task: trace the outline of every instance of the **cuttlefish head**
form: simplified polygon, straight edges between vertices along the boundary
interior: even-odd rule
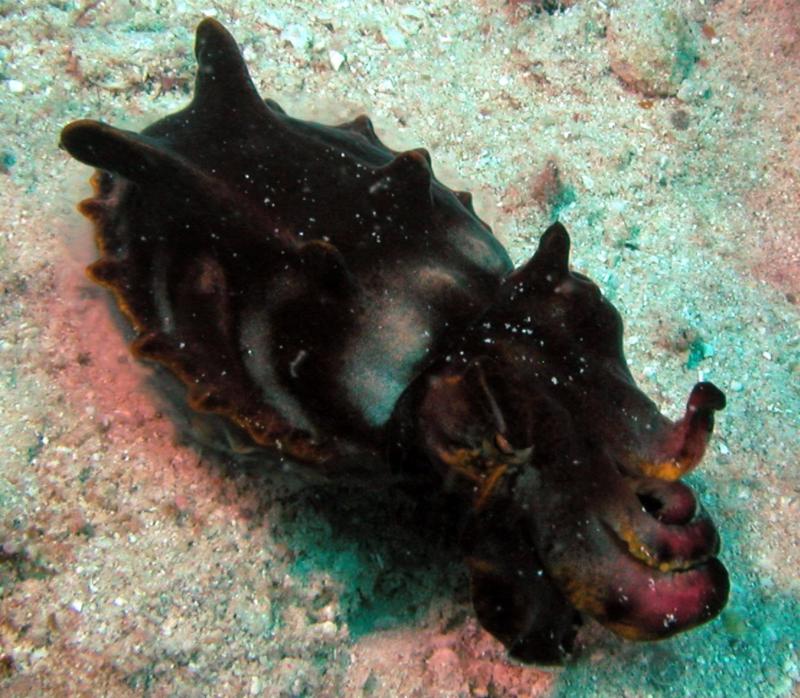
[[[729,589],[728,573],[716,557],[721,543],[714,524],[682,477],[699,464],[711,434],[715,412],[725,406],[724,394],[711,383],[701,381],[691,389],[682,418],[670,421],[637,386],[627,367],[622,348],[622,324],[618,313],[589,279],[568,269],[569,238],[563,227],[556,223],[543,235],[534,258],[507,279],[494,306],[466,338],[458,360],[447,361],[426,376],[418,421],[421,445],[442,474],[446,486],[463,491],[471,505],[467,559],[473,574],[473,596],[480,621],[522,660],[557,662],[570,650],[577,622],[575,611],[588,615],[619,635],[632,640],[655,640],[687,630],[715,617],[726,603]]]

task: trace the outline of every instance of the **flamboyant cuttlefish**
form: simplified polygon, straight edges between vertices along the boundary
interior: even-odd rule
[[[582,613],[628,639],[657,639],[685,630],[715,617],[726,603],[729,585],[714,525],[680,477],[699,463],[725,396],[709,382],[693,386],[684,417],[673,423],[638,389],[623,357],[621,317],[590,279],[568,268],[569,236],[558,222],[543,233],[534,257],[517,269],[488,226],[477,217],[467,192],[452,191],[434,177],[426,150],[392,151],[379,140],[365,115],[334,127],[289,117],[274,101],[260,99],[233,38],[216,20],[204,19],[197,29],[196,54],[199,67],[193,100],[186,108],[135,133],[90,120],[73,121],[61,132],[61,145],[75,158],[96,168],[93,195],[79,209],[94,222],[100,258],[88,268],[91,278],[110,289],[135,332],[134,355],[164,366],[186,386],[186,403],[234,450],[279,455],[332,479],[369,471],[374,481],[423,472],[462,504],[464,550],[478,619],[519,660],[556,663],[570,651]]]

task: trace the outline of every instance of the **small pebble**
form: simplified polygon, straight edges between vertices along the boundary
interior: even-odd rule
[[[690,124],[690,118],[688,113],[684,110],[676,110],[671,114],[670,119],[673,126],[676,130],[687,130]]]
[[[268,26],[274,29],[281,31],[286,27],[286,21],[277,13],[271,10],[266,10],[261,17],[261,20]]]
[[[10,92],[17,94],[21,93],[25,90],[25,86],[23,82],[13,79],[9,79],[11,80],[7,80],[7,86]]]
[[[334,71],[338,71],[341,66],[345,60],[345,56],[341,53],[333,49],[329,51],[329,60],[332,67]]]
[[[324,639],[329,639],[335,637],[338,631],[337,625],[331,621],[323,621],[325,622],[318,623],[311,626],[311,634]]]
[[[312,36],[311,32],[306,26],[299,24],[290,24],[281,32],[281,40],[290,43],[294,49],[299,51],[307,48],[312,42]]]
[[[8,540],[4,542],[0,548],[5,556],[13,556],[20,552],[20,545],[15,541]]]
[[[385,42],[390,48],[399,50],[406,48],[406,41],[402,33],[396,28],[392,26],[386,26],[381,28],[381,33]]]

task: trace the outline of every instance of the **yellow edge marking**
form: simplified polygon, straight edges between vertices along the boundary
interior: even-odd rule
[[[656,463],[652,463],[648,462],[640,463],[638,467],[642,473],[646,476],[668,481],[676,481],[691,469],[688,463],[680,461],[672,460]]]
[[[474,506],[477,511],[482,509],[496,487],[503,475],[507,472],[508,468],[506,464],[501,464],[493,468],[481,487],[479,494]]]

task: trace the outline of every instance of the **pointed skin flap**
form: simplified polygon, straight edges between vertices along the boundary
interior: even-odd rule
[[[235,39],[219,22],[211,18],[205,18],[197,28],[195,50],[198,66],[192,109],[225,112],[232,109],[252,108],[264,113],[263,103],[252,81]]]
[[[564,226],[558,221],[549,226],[540,239],[538,248],[531,262],[536,268],[538,274],[551,274],[556,278],[560,278],[566,275],[569,269],[570,238]]]
[[[134,181],[146,180],[156,173],[174,176],[185,167],[178,158],[160,148],[152,139],[134,132],[116,128],[95,120],[78,120],[67,125],[61,132],[60,145],[75,158],[86,164],[116,173]]]

